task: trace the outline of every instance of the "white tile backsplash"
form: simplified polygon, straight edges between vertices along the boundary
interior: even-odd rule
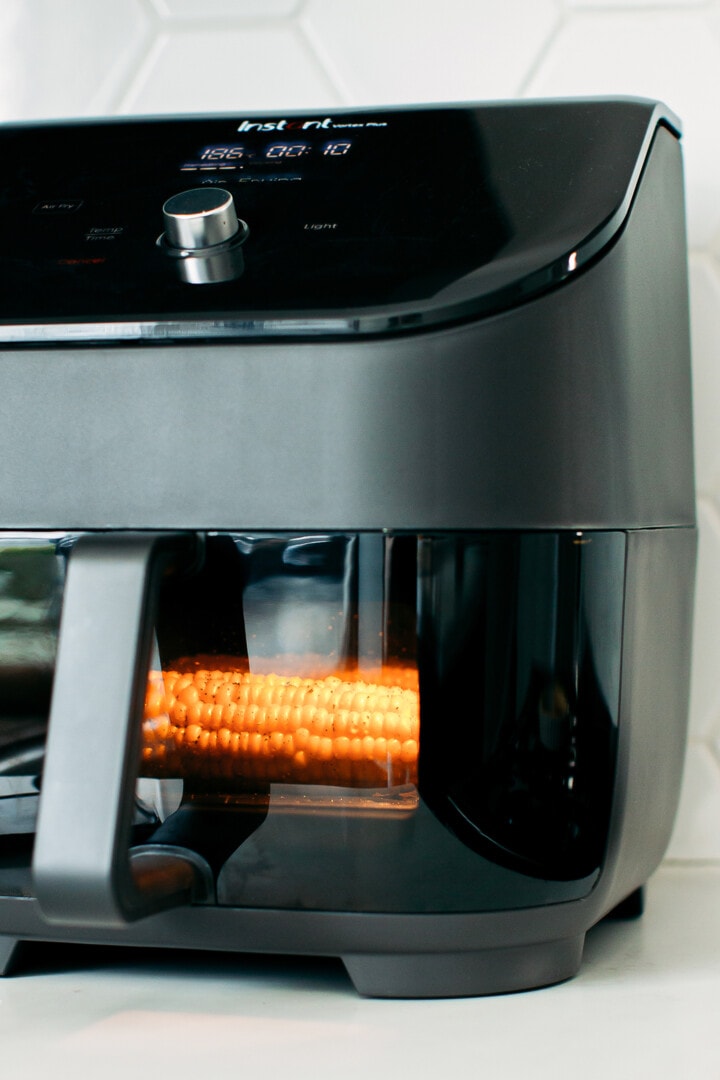
[[[111,111],[139,113],[206,111],[236,112],[378,103],[593,94],[630,94],[664,99],[683,119],[691,258],[692,333],[695,371],[696,435],[701,528],[691,718],[691,738],[682,804],[670,851],[672,859],[720,859],[720,422],[720,135],[720,0],[435,0],[242,0],[0,0],[0,120],[86,115]]]
[[[220,34],[211,29],[186,27],[179,31],[159,34],[153,50],[120,103],[120,111],[138,114],[213,112],[237,112],[243,114],[264,109],[306,109],[341,103],[332,82],[317,63],[313,50],[297,26],[280,24],[277,28],[251,24],[243,28],[233,25]]]
[[[720,492],[720,439],[718,435],[718,404],[720,400],[720,364],[718,360],[718,343],[720,339],[720,264],[706,253],[694,252],[690,260],[690,287],[693,363],[693,392],[695,432],[696,476],[699,491],[709,493]]]
[[[114,104],[113,92],[119,82],[129,77],[134,58],[151,32],[152,21],[142,0],[103,0],[102,5],[92,0],[80,0],[59,4],[51,0],[0,0],[0,120],[98,114],[108,111]]]
[[[220,18],[230,20],[257,18],[286,18],[296,13],[302,4],[302,0],[203,0],[202,4],[198,4],[197,0],[150,0],[158,13],[162,18],[197,19]]]
[[[566,6],[570,9],[594,9],[598,10],[619,9],[656,9],[708,6],[709,0],[565,0]]]
[[[694,860],[720,860],[720,763],[706,744],[691,740],[688,746],[681,799],[675,826],[666,857],[671,859]]]
[[[708,136],[716,126],[720,102],[720,41],[711,9],[680,9],[584,11],[566,20],[525,89],[527,96],[604,95],[621,94],[661,99],[682,118],[685,139],[684,148],[688,194],[687,205],[690,242],[697,247],[708,243],[720,225],[720,202],[713,178],[720,177],[720,140]]]
[[[324,57],[339,71],[354,103],[363,104],[474,99],[517,96],[526,75],[559,21],[560,9],[555,0],[504,0],[503,4],[474,0],[446,0],[442,3],[412,0],[363,0],[361,18],[354,0],[306,0],[302,15],[303,22],[322,45]]]
[[[693,663],[690,717],[691,734],[695,737],[708,739],[714,734],[720,735],[720,680],[718,676],[717,650],[720,639],[720,510],[713,500],[701,498],[698,505],[699,537],[698,561],[693,638]]]

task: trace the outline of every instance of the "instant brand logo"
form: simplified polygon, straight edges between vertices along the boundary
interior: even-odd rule
[[[333,127],[333,122],[331,118],[326,118],[322,120],[285,120],[262,122],[251,122],[244,119],[236,130],[241,133],[252,131],[268,132],[277,131],[310,130],[327,129]]]
[[[331,118],[327,117],[323,119],[300,120],[300,119],[252,122],[247,120],[242,120],[237,129],[240,134],[252,131],[268,132],[324,130],[338,128],[383,128],[387,126],[387,122],[377,121],[371,121],[359,122],[350,120],[346,121],[336,121]]]

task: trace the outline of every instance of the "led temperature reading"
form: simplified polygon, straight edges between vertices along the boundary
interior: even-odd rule
[[[230,146],[209,146],[204,148],[199,155],[199,161],[206,163],[209,162],[217,162],[238,161],[248,156],[246,148],[241,145],[234,145]]]

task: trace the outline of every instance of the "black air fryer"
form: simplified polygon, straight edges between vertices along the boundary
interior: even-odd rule
[[[685,737],[695,531],[682,171],[677,120],[657,103],[636,100],[594,100],[303,114],[14,125],[2,127],[0,340],[0,970],[8,971],[23,940],[137,944],[341,956],[359,992],[379,996],[446,996],[516,990],[561,981],[578,970],[586,931],[612,909],[640,910],[642,888],[664,853],[676,809]]]

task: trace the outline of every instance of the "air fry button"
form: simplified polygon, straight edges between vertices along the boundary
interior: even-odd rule
[[[80,199],[51,199],[44,200],[35,205],[32,212],[39,215],[57,215],[74,213],[82,207],[84,200]]]

